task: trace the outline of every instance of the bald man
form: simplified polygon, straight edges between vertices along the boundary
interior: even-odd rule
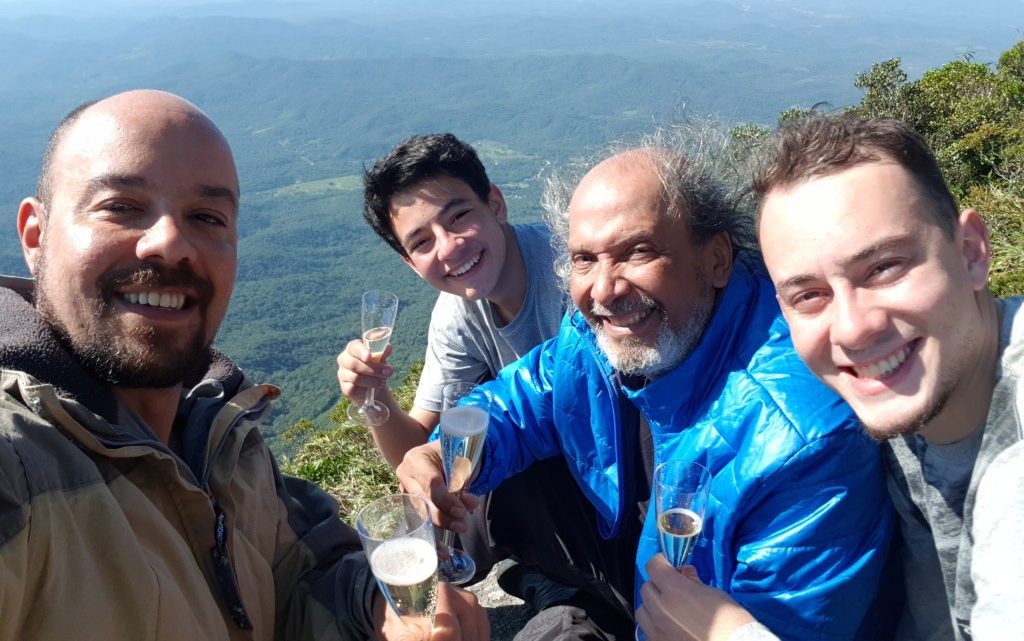
[[[710,470],[710,498],[692,561],[701,580],[723,589],[784,638],[848,639],[857,636],[877,583],[893,522],[881,478],[879,454],[842,401],[814,378],[798,358],[753,245],[752,216],[737,209],[725,186],[708,169],[712,160],[662,147],[630,150],[602,161],[580,179],[554,179],[546,197],[550,225],[563,233],[574,312],[567,315],[557,336],[501,372],[495,381],[482,386],[496,398],[474,492],[487,492],[537,459],[563,456],[589,503],[590,519],[582,521],[575,505],[537,517],[523,532],[543,522],[556,531],[557,546],[523,544],[532,561],[588,595],[565,603],[549,600],[549,609],[533,619],[520,638],[581,639],[632,638],[635,620],[652,639],[687,639],[683,626],[651,625],[650,608],[673,608],[657,586],[656,576],[676,572],[658,552],[656,517],[650,489],[654,466],[666,461],[697,462]],[[444,526],[457,526],[473,502],[445,491],[437,443],[412,449],[397,471],[406,489],[430,494]]]
[[[127,639],[187,640],[419,638],[386,610],[354,533],[338,519],[336,504],[318,488],[280,475],[257,427],[280,390],[253,382],[210,345],[227,310],[235,276],[239,187],[231,150],[216,126],[190,102],[159,91],[132,91],[79,107],[62,121],[47,144],[37,194],[21,202],[17,221],[24,257],[35,280],[4,278],[0,297],[0,640]],[[443,589],[436,639],[487,638],[487,621],[470,596]]]

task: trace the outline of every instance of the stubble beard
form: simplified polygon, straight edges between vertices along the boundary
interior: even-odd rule
[[[861,421],[865,431],[874,441],[883,442],[899,437],[903,437],[923,432],[944,410],[954,392],[955,382],[948,379],[944,379],[939,382],[939,387],[933,399],[917,416],[898,424],[883,426],[879,424],[869,424]]]
[[[972,359],[976,351],[966,339],[954,340],[954,344],[961,346],[959,350],[950,351],[951,357],[947,362],[934,365],[938,372],[938,377],[934,384],[934,391],[921,409],[914,415],[899,422],[891,421],[884,423],[880,420],[869,423],[858,416],[866,433],[874,440],[882,442],[895,438],[924,433],[938,420],[958,391],[961,381],[968,379]]]
[[[110,301],[115,282],[131,281],[141,284],[155,284],[172,280],[198,280],[193,273],[170,275],[173,271],[148,265],[131,271],[104,275],[98,288],[100,295],[93,299],[74,301],[77,312],[69,312],[74,318],[64,319],[51,294],[51,287],[60,287],[60,283],[51,283],[44,247],[36,271],[35,303],[39,314],[58,339],[84,368],[102,381],[116,387],[139,389],[158,389],[178,386],[192,375],[206,370],[211,360],[211,341],[204,336],[209,283],[199,289],[205,294],[199,304],[200,326],[179,348],[172,345],[179,342],[177,335],[148,326],[119,331],[116,317]],[[76,329],[72,330],[68,320],[72,320]]]

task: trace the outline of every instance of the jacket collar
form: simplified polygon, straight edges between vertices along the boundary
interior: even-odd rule
[[[29,279],[0,276],[0,368],[23,372],[56,388],[61,396],[69,397],[112,424],[119,423],[119,404],[109,385],[96,377],[78,362],[39,315],[33,304],[34,282]],[[220,382],[229,397],[240,388],[244,380],[244,374],[219,352],[212,350],[209,368],[204,372],[198,372],[187,381],[184,389],[190,389],[201,381],[212,378]]]

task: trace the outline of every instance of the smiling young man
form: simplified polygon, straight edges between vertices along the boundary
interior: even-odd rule
[[[1020,468],[1022,440],[1024,322],[1020,298],[996,300],[985,287],[991,257],[986,227],[977,211],[959,211],[926,144],[910,127],[897,121],[820,117],[779,130],[774,161],[755,186],[762,196],[759,229],[764,254],[797,349],[809,368],[849,403],[872,436],[885,441],[889,490],[900,517],[907,598],[900,637],[918,639],[999,639],[1024,625],[1024,604],[1020,598],[1024,564],[1019,538],[1024,521],[1024,475]]]
[[[476,383],[492,378],[503,368],[555,333],[565,308],[556,276],[549,232],[543,224],[509,225],[506,203],[500,189],[490,181],[474,149],[450,134],[432,134],[408,138],[375,163],[365,176],[364,217],[377,234],[402,257],[403,261],[439,293],[430,321],[427,350],[413,408],[407,414],[398,406],[385,383],[393,372],[386,360],[373,360],[361,340],[352,340],[338,357],[338,377],[342,393],[358,404],[370,388],[377,388],[377,398],[387,405],[391,414],[386,424],[370,426],[378,446],[392,467],[399,464],[408,448],[424,443],[431,430],[437,425],[442,407],[441,390],[445,384],[456,382]]]
[[[540,565],[566,582],[588,590],[597,605],[584,613],[556,607],[532,620],[520,639],[584,639],[632,638],[636,619],[654,639],[684,639],[678,629],[649,629],[647,563],[658,551],[656,520],[649,487],[655,465],[668,460],[697,461],[711,471],[711,498],[692,560],[702,578],[726,591],[786,638],[850,639],[858,634],[879,578],[891,525],[876,446],[863,434],[848,407],[812,376],[797,356],[754,248],[752,223],[712,172],[714,157],[685,154],[684,138],[675,152],[666,139],[603,159],[582,175],[553,181],[545,198],[550,224],[564,244],[574,310],[564,320],[558,334],[483,386],[496,398],[474,492],[501,487],[510,475],[537,460],[564,460],[595,513],[588,521],[575,520],[575,513],[548,516],[560,533],[559,546],[531,550]],[[429,493],[443,525],[458,525],[472,501],[445,490],[436,442],[410,450],[397,472],[408,491]],[[558,495],[570,489],[553,485],[547,492]],[[584,616],[601,611],[602,620]]]
[[[64,119],[47,144],[37,194],[21,202],[17,222],[24,257],[35,280],[3,278],[0,292],[0,640],[141,639],[204,641],[295,639],[419,639],[387,608],[354,532],[339,520],[334,499],[303,481],[281,477],[258,428],[280,390],[256,384],[210,346],[229,305],[235,277],[239,186],[231,150],[217,127],[191,103],[165,92],[144,90],[122,93],[77,109]],[[487,619],[472,597],[443,588],[438,639],[487,638]]]
[[[386,384],[393,371],[387,361],[391,346],[379,361],[371,357],[362,340],[351,341],[337,359],[341,392],[359,404],[370,387],[376,388],[376,397],[389,407],[387,422],[368,425],[381,452],[394,468],[411,447],[423,444],[440,419],[443,386],[450,383],[477,383],[492,379],[500,370],[555,334],[565,310],[565,299],[554,271],[554,256],[549,229],[542,223],[510,225],[502,191],[491,182],[474,149],[451,134],[433,134],[411,137],[394,148],[365,173],[364,217],[377,234],[402,257],[403,261],[439,293],[430,320],[424,364],[413,405],[408,414],[399,407]],[[527,469],[494,494],[486,496],[459,541],[476,563],[478,577],[502,557],[522,558],[523,550],[552,535],[550,527],[530,515],[564,509],[560,502],[539,511],[536,496],[552,496],[544,489],[571,484],[571,477],[561,461],[546,461]],[[500,575],[501,586],[539,609],[552,598],[568,599],[574,591],[554,583],[536,566],[517,564]]]

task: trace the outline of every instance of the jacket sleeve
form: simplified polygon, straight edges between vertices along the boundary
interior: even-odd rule
[[[275,638],[308,641],[351,641],[367,639],[373,637],[372,604],[377,588],[356,532],[339,518],[337,504],[328,494],[309,482],[277,474],[277,489],[288,531],[296,537],[280,548],[282,552],[274,567],[276,600],[278,613]]]
[[[20,624],[26,601],[29,597],[28,573],[29,563],[28,527],[31,514],[27,493],[23,480],[22,463],[9,442],[0,435],[0,640],[7,641],[21,638]]]
[[[721,586],[758,619],[785,640],[873,638],[895,618],[885,604],[874,600],[888,557],[893,519],[891,505],[885,489],[878,447],[858,429],[839,429],[802,446],[763,480],[762,488],[751,499],[735,537],[736,565],[727,586]]]
[[[481,460],[479,473],[470,491],[480,494],[493,490],[506,478],[524,469],[535,461],[560,454],[561,450],[553,419],[553,398],[552,379],[560,339],[556,337],[543,343],[515,362],[503,368],[495,379],[483,386],[493,397],[490,421],[484,455]]]

